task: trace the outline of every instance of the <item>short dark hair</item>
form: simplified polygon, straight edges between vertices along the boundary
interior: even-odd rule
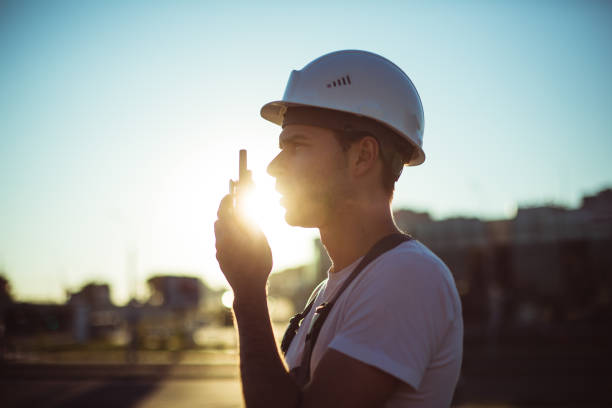
[[[368,131],[350,130],[333,130],[334,135],[344,152],[348,150],[351,145],[367,136],[371,136],[377,141],[379,148],[379,154],[383,164],[382,181],[383,187],[386,193],[392,198],[395,184],[401,174],[404,163],[403,156],[411,157],[412,151],[404,152],[400,154],[396,152],[397,147],[395,141],[391,140],[386,140],[386,138],[375,135]],[[402,146],[404,150],[407,148]]]

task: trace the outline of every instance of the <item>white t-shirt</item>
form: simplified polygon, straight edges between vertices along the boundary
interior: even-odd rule
[[[334,305],[322,327],[311,357],[311,376],[327,348],[331,348],[390,374],[403,382],[386,403],[384,407],[449,407],[459,377],[462,358],[463,324],[460,299],[452,276],[447,266],[425,246],[416,240],[411,240],[401,244],[372,261],[347,288]],[[331,299],[361,259],[338,272],[330,273],[311,310],[302,323],[286,355],[286,362],[291,369],[301,363],[305,337],[316,306]]]

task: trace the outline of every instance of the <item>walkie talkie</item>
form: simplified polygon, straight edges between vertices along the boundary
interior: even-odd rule
[[[240,202],[241,196],[244,191],[252,186],[252,175],[251,171],[247,169],[247,152],[244,148],[239,151],[239,167],[238,180],[236,181],[230,179],[230,183],[229,187],[230,193],[234,198],[234,207],[239,206]]]

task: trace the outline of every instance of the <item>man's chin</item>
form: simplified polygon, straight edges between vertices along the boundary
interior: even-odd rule
[[[309,219],[313,217],[306,217],[304,213],[298,209],[286,208],[284,218],[288,225],[296,227],[311,228],[316,228],[317,226],[313,219]]]

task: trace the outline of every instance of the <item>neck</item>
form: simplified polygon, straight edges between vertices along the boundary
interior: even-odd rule
[[[328,224],[319,228],[321,240],[329,255],[332,262],[331,274],[339,271],[352,263],[360,257],[365,255],[370,248],[383,237],[399,231],[393,220],[390,205],[385,201],[346,208],[338,212]]]

